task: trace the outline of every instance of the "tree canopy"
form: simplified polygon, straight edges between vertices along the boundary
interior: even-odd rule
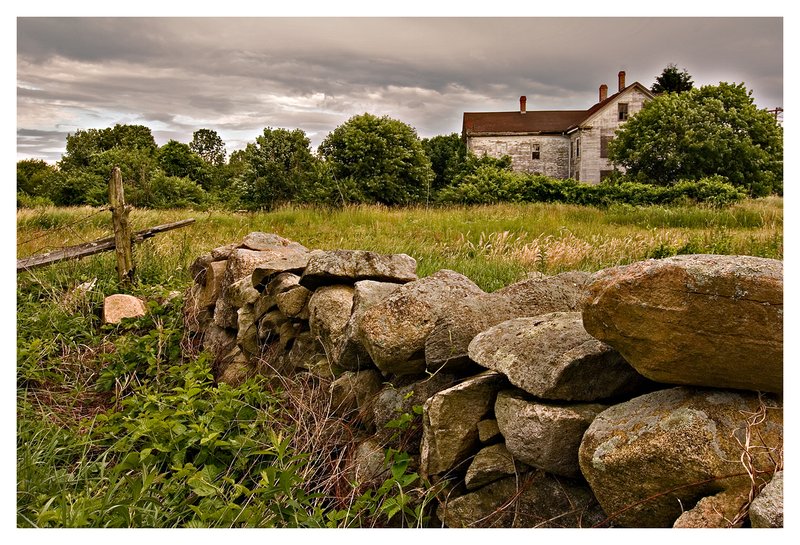
[[[219,166],[225,163],[226,153],[225,145],[222,139],[217,132],[211,129],[202,128],[194,132],[192,140],[189,146],[193,152],[197,153],[204,161],[211,165]]]
[[[651,90],[654,94],[669,93],[679,93],[691,90],[693,87],[693,82],[689,73],[685,68],[680,72],[675,64],[670,63],[656,79],[655,83],[651,86]]]
[[[435,176],[432,185],[435,191],[451,184],[465,162],[467,155],[466,145],[460,135],[456,133],[442,135],[421,139],[423,148],[428,156]]]
[[[206,188],[208,187],[210,181],[210,177],[203,159],[191,149],[189,145],[173,140],[171,140],[158,149],[158,165],[164,173],[168,176],[183,178],[188,178]]]
[[[782,191],[783,171],[783,130],[769,113],[756,107],[751,95],[744,84],[721,83],[715,86],[705,86],[682,93],[665,93],[646,103],[642,110],[626,122],[609,145],[609,158],[613,163],[625,167],[628,175],[638,180],[663,185],[670,185],[680,180],[694,180],[717,175],[723,177],[735,186],[744,188],[752,196],[762,196]]]
[[[239,167],[242,171],[237,180],[240,197],[247,207],[271,208],[277,204],[290,201],[299,196],[309,183],[314,171],[316,158],[311,154],[310,141],[303,130],[297,129],[292,130],[267,127],[254,143],[248,143],[243,153],[231,157],[233,163],[245,163]]]
[[[430,161],[414,129],[401,121],[385,116],[380,117],[366,113],[352,117],[329,134],[319,147],[319,153],[329,163],[333,176],[339,180],[349,179],[356,183],[366,200],[386,204],[408,204],[429,198],[434,175]]]

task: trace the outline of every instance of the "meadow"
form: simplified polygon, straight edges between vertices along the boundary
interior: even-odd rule
[[[142,243],[136,249],[141,284],[187,285],[187,268],[193,259],[215,247],[234,242],[253,230],[276,233],[313,249],[359,249],[385,253],[405,253],[417,259],[420,277],[446,267],[469,276],[488,292],[522,278],[529,270],[552,274],[568,270],[593,271],[642,259],[685,253],[710,253],[751,255],[783,259],[783,203],[780,197],[751,200],[723,209],[692,206],[676,207],[619,205],[603,208],[541,203],[434,208],[391,208],[366,204],[338,209],[310,207],[286,207],[270,212],[229,212],[178,210],[134,210],[130,216],[134,230],[195,217],[193,226],[163,234]],[[111,235],[109,213],[88,207],[23,209],[17,215],[17,258]],[[84,274],[96,267],[99,275],[110,258],[106,255],[54,266],[58,272]]]
[[[150,315],[115,326],[102,325],[99,314],[104,295],[118,292],[113,255],[108,253],[21,273],[17,277],[17,525],[23,527],[269,527],[435,526],[429,507],[434,490],[421,480],[408,454],[389,449],[385,456],[392,473],[380,487],[370,489],[348,486],[343,468],[351,429],[326,412],[320,387],[303,380],[270,381],[257,377],[235,388],[213,382],[207,357],[188,348],[182,325],[182,293],[190,284],[188,268],[197,256],[256,231],[276,233],[314,249],[355,249],[408,254],[417,260],[420,277],[444,268],[461,272],[490,292],[535,272],[553,274],[568,270],[594,271],[639,260],[688,253],[740,254],[783,259],[783,201],[779,196],[745,201],[727,208],[613,206],[605,209],[555,204],[530,204],[440,208],[359,206],[343,208],[286,207],[270,212],[228,212],[180,210],[135,210],[130,214],[134,231],[191,217],[196,223],[155,237],[135,246],[136,281],[127,291],[148,300]],[[21,209],[17,214],[17,258],[111,235],[110,212],[93,207]],[[402,434],[419,414],[398,415],[397,433]]]

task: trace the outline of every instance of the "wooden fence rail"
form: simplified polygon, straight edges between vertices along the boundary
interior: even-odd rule
[[[76,259],[99,253],[116,249],[115,236],[105,238],[40,254],[17,260],[17,272],[23,271],[70,259]],[[132,242],[137,243],[163,232],[186,226],[194,222],[193,218],[157,226],[137,232],[132,235]]]

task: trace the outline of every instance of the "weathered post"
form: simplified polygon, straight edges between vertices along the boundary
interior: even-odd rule
[[[132,282],[134,271],[132,248],[133,241],[128,218],[130,207],[125,204],[124,193],[120,168],[115,166],[112,171],[109,187],[109,201],[113,224],[118,278],[121,285],[128,285]]]

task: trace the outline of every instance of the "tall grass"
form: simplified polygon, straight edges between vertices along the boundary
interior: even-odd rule
[[[501,205],[470,207],[390,209],[374,205],[338,209],[287,207],[268,213],[242,213],[134,210],[131,216],[134,230],[194,217],[194,225],[162,234],[135,246],[136,281],[128,290],[152,302],[149,316],[118,326],[103,326],[99,316],[104,296],[118,291],[110,252],[18,274],[17,284],[17,524],[24,527],[327,526],[425,526],[429,521],[431,494],[404,453],[386,449],[387,476],[372,483],[351,483],[348,477],[355,431],[325,405],[327,384],[287,379],[278,384],[256,377],[235,388],[212,383],[208,359],[185,348],[178,295],[190,284],[188,267],[197,256],[256,231],[274,232],[315,249],[362,249],[385,253],[406,253],[417,259],[420,277],[444,268],[460,271],[489,292],[512,283],[532,271],[595,270],[642,259],[684,253],[721,253],[783,258],[782,199],[748,201],[727,209],[613,207],[607,210],[556,204]],[[17,256],[22,257],[111,235],[109,212],[86,207],[21,210],[17,213]]]
[[[606,209],[556,204],[531,204],[436,208],[393,208],[365,205],[335,209],[308,207],[285,207],[269,213],[249,213],[135,210],[131,215],[134,230],[194,217],[196,224],[157,236],[136,246],[136,263],[142,283],[165,283],[178,286],[188,281],[188,266],[194,258],[215,247],[239,240],[252,231],[274,232],[315,249],[360,249],[386,253],[406,253],[417,259],[419,274],[423,276],[445,267],[463,273],[489,291],[514,281],[533,270],[554,273],[570,269],[594,270],[644,259],[680,253],[717,253],[750,255],[783,259],[783,203],[779,196],[743,202],[726,209],[698,207],[645,207],[617,206]],[[83,207],[71,209],[57,208],[18,211],[18,258],[110,235],[109,213]],[[109,256],[94,256],[77,263],[57,265],[52,269],[74,278],[77,272],[87,277],[102,276],[110,264]]]

